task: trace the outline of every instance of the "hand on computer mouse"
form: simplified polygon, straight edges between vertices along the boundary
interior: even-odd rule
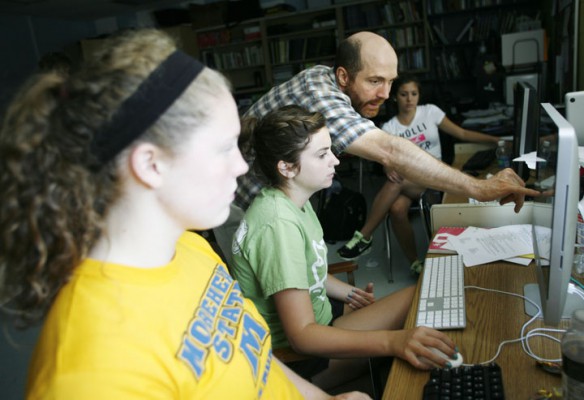
[[[439,364],[443,368],[448,360],[448,355],[443,362],[440,361],[442,357],[432,353],[430,349],[434,347],[444,349],[443,352],[454,355],[456,346],[450,337],[443,332],[425,326],[421,326],[416,328],[394,331],[390,331],[393,337],[391,341],[395,351],[394,355],[399,357],[407,361],[416,368],[423,369],[429,369],[435,367],[435,364]],[[427,361],[420,360],[423,356]]]
[[[447,360],[446,367],[449,368],[455,368],[460,366],[463,362],[463,358],[460,352],[456,352],[453,358],[451,358],[438,349],[432,347],[428,347],[429,350],[443,359]],[[422,356],[419,359],[419,360],[429,365],[439,368],[445,367],[436,363]]]

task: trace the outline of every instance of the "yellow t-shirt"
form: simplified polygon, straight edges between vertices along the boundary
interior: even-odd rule
[[[150,269],[140,269],[88,259],[76,269],[71,279],[60,291],[47,317],[30,366],[27,390],[27,399],[200,399],[294,399],[302,397],[273,359],[268,327],[251,302],[243,298],[238,283],[231,278],[219,258],[204,239],[194,233],[185,233],[179,241],[174,259],[166,266]]]

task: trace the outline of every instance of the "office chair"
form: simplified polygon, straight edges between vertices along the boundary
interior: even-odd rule
[[[426,189],[419,198],[417,202],[413,201],[410,207],[408,214],[419,213],[426,239],[428,244],[432,234],[431,230],[430,209],[432,205],[440,203],[442,199],[443,193],[432,189]],[[386,242],[386,251],[389,267],[389,276],[388,280],[391,284],[394,281],[393,276],[393,259],[391,256],[391,239],[390,235],[391,231],[390,220],[390,216],[388,212],[384,222],[384,230]]]

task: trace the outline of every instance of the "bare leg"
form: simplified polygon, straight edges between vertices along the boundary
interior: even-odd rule
[[[382,329],[393,330],[402,328],[412,302],[415,288],[412,286],[398,291],[380,299],[368,306],[358,310],[352,311],[349,307],[345,307],[345,313],[334,321],[333,326],[346,329],[359,330],[378,330]],[[329,389],[362,376],[368,369],[368,358],[358,359],[331,359],[328,368],[311,378],[312,382],[325,390]]]
[[[389,213],[393,231],[395,234],[398,242],[408,261],[411,263],[417,259],[417,255],[416,248],[414,231],[409,220],[409,210],[412,200],[406,196],[400,195],[393,204]]]
[[[409,262],[411,263],[417,260],[416,242],[413,228],[409,219],[409,210],[412,200],[419,198],[424,188],[408,181],[404,181],[402,193],[394,202],[391,207],[389,212],[392,225],[392,229],[396,236],[399,244]]]
[[[394,183],[388,180],[383,185],[376,195],[373,201],[371,210],[361,231],[365,239],[370,239],[374,231],[383,220],[389,211],[391,206],[395,200],[400,195],[401,189],[401,184]]]
[[[402,329],[408,312],[412,302],[415,288],[412,286],[397,291],[376,301],[366,307],[353,311],[345,313],[334,321],[333,326],[346,329],[357,330],[391,330]]]

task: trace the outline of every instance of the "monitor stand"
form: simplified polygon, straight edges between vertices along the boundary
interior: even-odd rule
[[[584,308],[584,301],[581,297],[574,293],[567,293],[566,300],[561,319],[570,319],[574,310]],[[539,285],[535,283],[524,285],[524,296],[535,303],[541,308],[541,303],[539,289]],[[533,317],[537,314],[537,309],[529,302],[525,299],[524,304],[526,314]],[[540,315],[539,319],[543,319],[543,315]]]

